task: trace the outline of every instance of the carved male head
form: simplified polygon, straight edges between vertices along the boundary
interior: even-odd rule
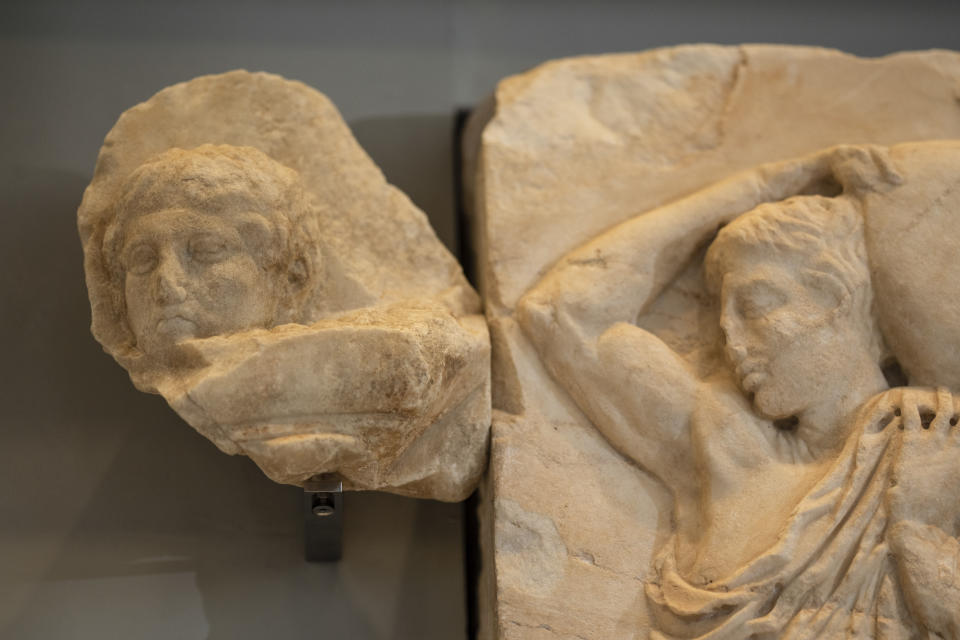
[[[797,415],[824,396],[844,387],[844,376],[855,375],[865,362],[879,363],[883,345],[872,309],[873,297],[863,232],[862,214],[854,203],[843,197],[800,196],[781,202],[762,205],[724,227],[708,250],[705,266],[708,286],[721,300],[721,326],[726,341],[725,352],[743,391],[754,395],[755,406],[761,414],[773,419]]]
[[[225,334],[298,320],[306,283],[314,269],[307,246],[311,243],[304,228],[306,202],[298,174],[251,147],[204,145],[191,150],[172,148],[138,167],[123,183],[112,221],[104,235],[104,260],[118,298],[115,302],[126,319],[139,351],[155,361],[176,365],[179,344],[185,340]]]

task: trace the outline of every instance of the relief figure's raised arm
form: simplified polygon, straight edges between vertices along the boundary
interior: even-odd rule
[[[518,303],[518,318],[556,380],[560,381],[596,425],[619,450],[657,474],[660,467],[672,468],[687,439],[684,435],[697,393],[706,392],[682,358],[655,336],[633,324],[722,225],[763,203],[779,201],[798,194],[835,193],[842,190],[841,182],[855,179],[857,163],[884,164],[874,149],[858,147],[834,147],[800,159],[769,164],[739,174],[689,196],[623,222],[560,260]],[[658,444],[663,441],[671,444],[666,450]]]

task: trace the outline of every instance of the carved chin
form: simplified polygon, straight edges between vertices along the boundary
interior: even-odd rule
[[[782,417],[780,407],[770,401],[770,398],[765,396],[762,390],[754,395],[753,402],[753,406],[755,410],[761,417],[773,420]]]
[[[799,409],[789,402],[775,389],[768,387],[760,387],[753,397],[753,407],[757,414],[768,420],[774,421],[787,419],[800,413]]]
[[[187,347],[189,341],[194,336],[188,335],[174,337],[170,336],[156,336],[150,340],[138,341],[137,348],[151,361],[165,366],[182,367],[189,366],[197,360],[197,355]]]

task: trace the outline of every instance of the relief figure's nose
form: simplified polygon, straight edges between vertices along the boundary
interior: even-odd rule
[[[734,315],[724,312],[721,316],[720,326],[723,339],[724,350],[730,362],[737,365],[745,360],[747,356],[747,350],[743,343],[743,339]]]
[[[162,256],[154,274],[153,291],[154,298],[157,303],[167,305],[175,304],[185,301],[187,296],[186,281],[186,274],[178,258],[168,253]]]

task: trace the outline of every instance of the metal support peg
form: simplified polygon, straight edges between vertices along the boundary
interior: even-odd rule
[[[310,562],[326,562],[339,561],[342,556],[342,514],[343,504],[342,481],[336,474],[321,474],[312,477],[304,483],[305,559]]]

